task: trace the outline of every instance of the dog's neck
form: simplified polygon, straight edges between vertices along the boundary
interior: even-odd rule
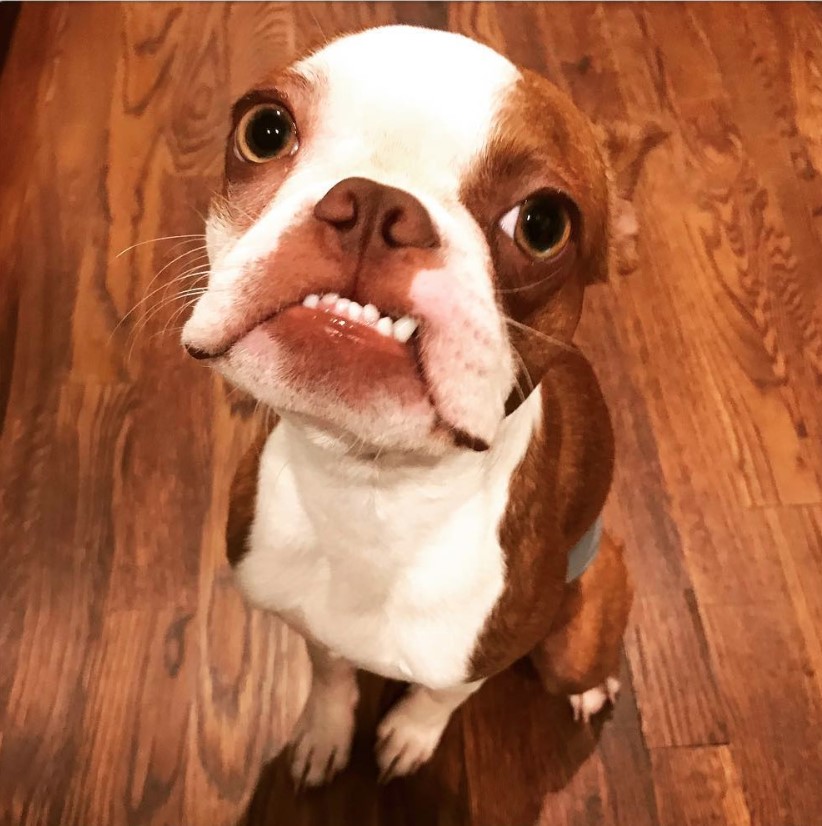
[[[439,457],[391,454],[372,456],[344,451],[336,441],[318,437],[316,432],[293,420],[285,419],[280,423],[282,444],[287,445],[287,460],[308,517],[323,531],[330,526],[345,527],[339,541],[347,547],[349,539],[363,547],[376,541],[403,554],[411,515],[416,526],[436,528],[448,523],[449,518],[470,501],[488,495],[506,495],[511,475],[522,460],[541,417],[541,394],[538,388],[515,412],[506,418],[488,451],[479,453],[464,449],[451,451]]]

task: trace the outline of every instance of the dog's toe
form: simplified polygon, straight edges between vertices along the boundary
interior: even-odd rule
[[[580,694],[570,695],[569,699],[573,712],[574,720],[583,722],[587,724],[591,718],[602,710],[608,702],[615,703],[620,687],[619,679],[610,676],[604,683]]]
[[[379,726],[376,753],[380,783],[386,783],[397,777],[411,774],[431,758],[442,735],[447,716],[444,721],[438,719],[424,720],[415,716],[411,707],[414,698],[408,698],[390,711]]]
[[[297,788],[314,787],[328,782],[348,764],[354,728],[354,717],[353,708],[346,706],[335,707],[331,704],[315,704],[309,699],[292,737],[291,772]]]

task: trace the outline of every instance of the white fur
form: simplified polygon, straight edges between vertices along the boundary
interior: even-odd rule
[[[569,699],[573,712],[574,720],[587,724],[591,718],[600,712],[608,702],[615,703],[621,687],[619,680],[615,677],[608,677],[605,683],[579,694],[570,695]]]
[[[386,781],[395,777],[410,774],[433,755],[452,713],[463,702],[483,684],[481,680],[450,689],[435,691],[419,686],[413,686],[402,700],[394,706],[381,722],[378,729],[377,758],[381,780]]]
[[[283,614],[325,646],[363,669],[436,689],[455,686],[467,680],[470,657],[488,615],[504,589],[504,559],[496,531],[506,506],[511,474],[522,459],[541,415],[541,392],[537,391],[504,423],[497,441],[486,454],[460,450],[429,464],[376,463],[341,457],[311,442],[300,429],[282,421],[270,438],[262,455],[256,513],[248,553],[236,568],[237,578],[247,597],[263,608]]]
[[[293,748],[291,769],[295,783],[315,786],[328,781],[348,763],[355,724],[355,710],[358,697],[358,690],[354,669],[342,661],[335,661],[325,653],[314,649],[311,690],[292,736]]]

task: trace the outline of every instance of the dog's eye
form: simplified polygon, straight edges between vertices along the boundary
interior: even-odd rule
[[[241,159],[255,163],[264,163],[277,157],[293,152],[297,146],[296,128],[290,113],[282,106],[275,104],[261,104],[254,107],[244,114],[235,132],[235,146],[237,154]]]
[[[571,221],[568,210],[560,198],[555,195],[543,193],[530,197],[510,210],[500,221],[500,228],[514,240],[525,253],[534,258],[545,259],[555,256],[566,246],[571,236]]]

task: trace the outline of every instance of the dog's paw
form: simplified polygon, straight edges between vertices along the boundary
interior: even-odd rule
[[[587,724],[591,718],[602,710],[607,703],[615,704],[620,688],[620,681],[614,677],[608,677],[605,683],[588,690],[580,694],[570,695],[569,699],[573,712],[574,721],[580,721]]]
[[[448,721],[449,714],[421,714],[414,688],[410,693],[393,708],[383,719],[378,728],[376,751],[380,783],[386,783],[397,777],[411,774],[432,757]]]
[[[354,730],[356,697],[328,692],[312,692],[296,726],[292,738],[291,774],[298,788],[319,786],[329,781],[348,764]]]

